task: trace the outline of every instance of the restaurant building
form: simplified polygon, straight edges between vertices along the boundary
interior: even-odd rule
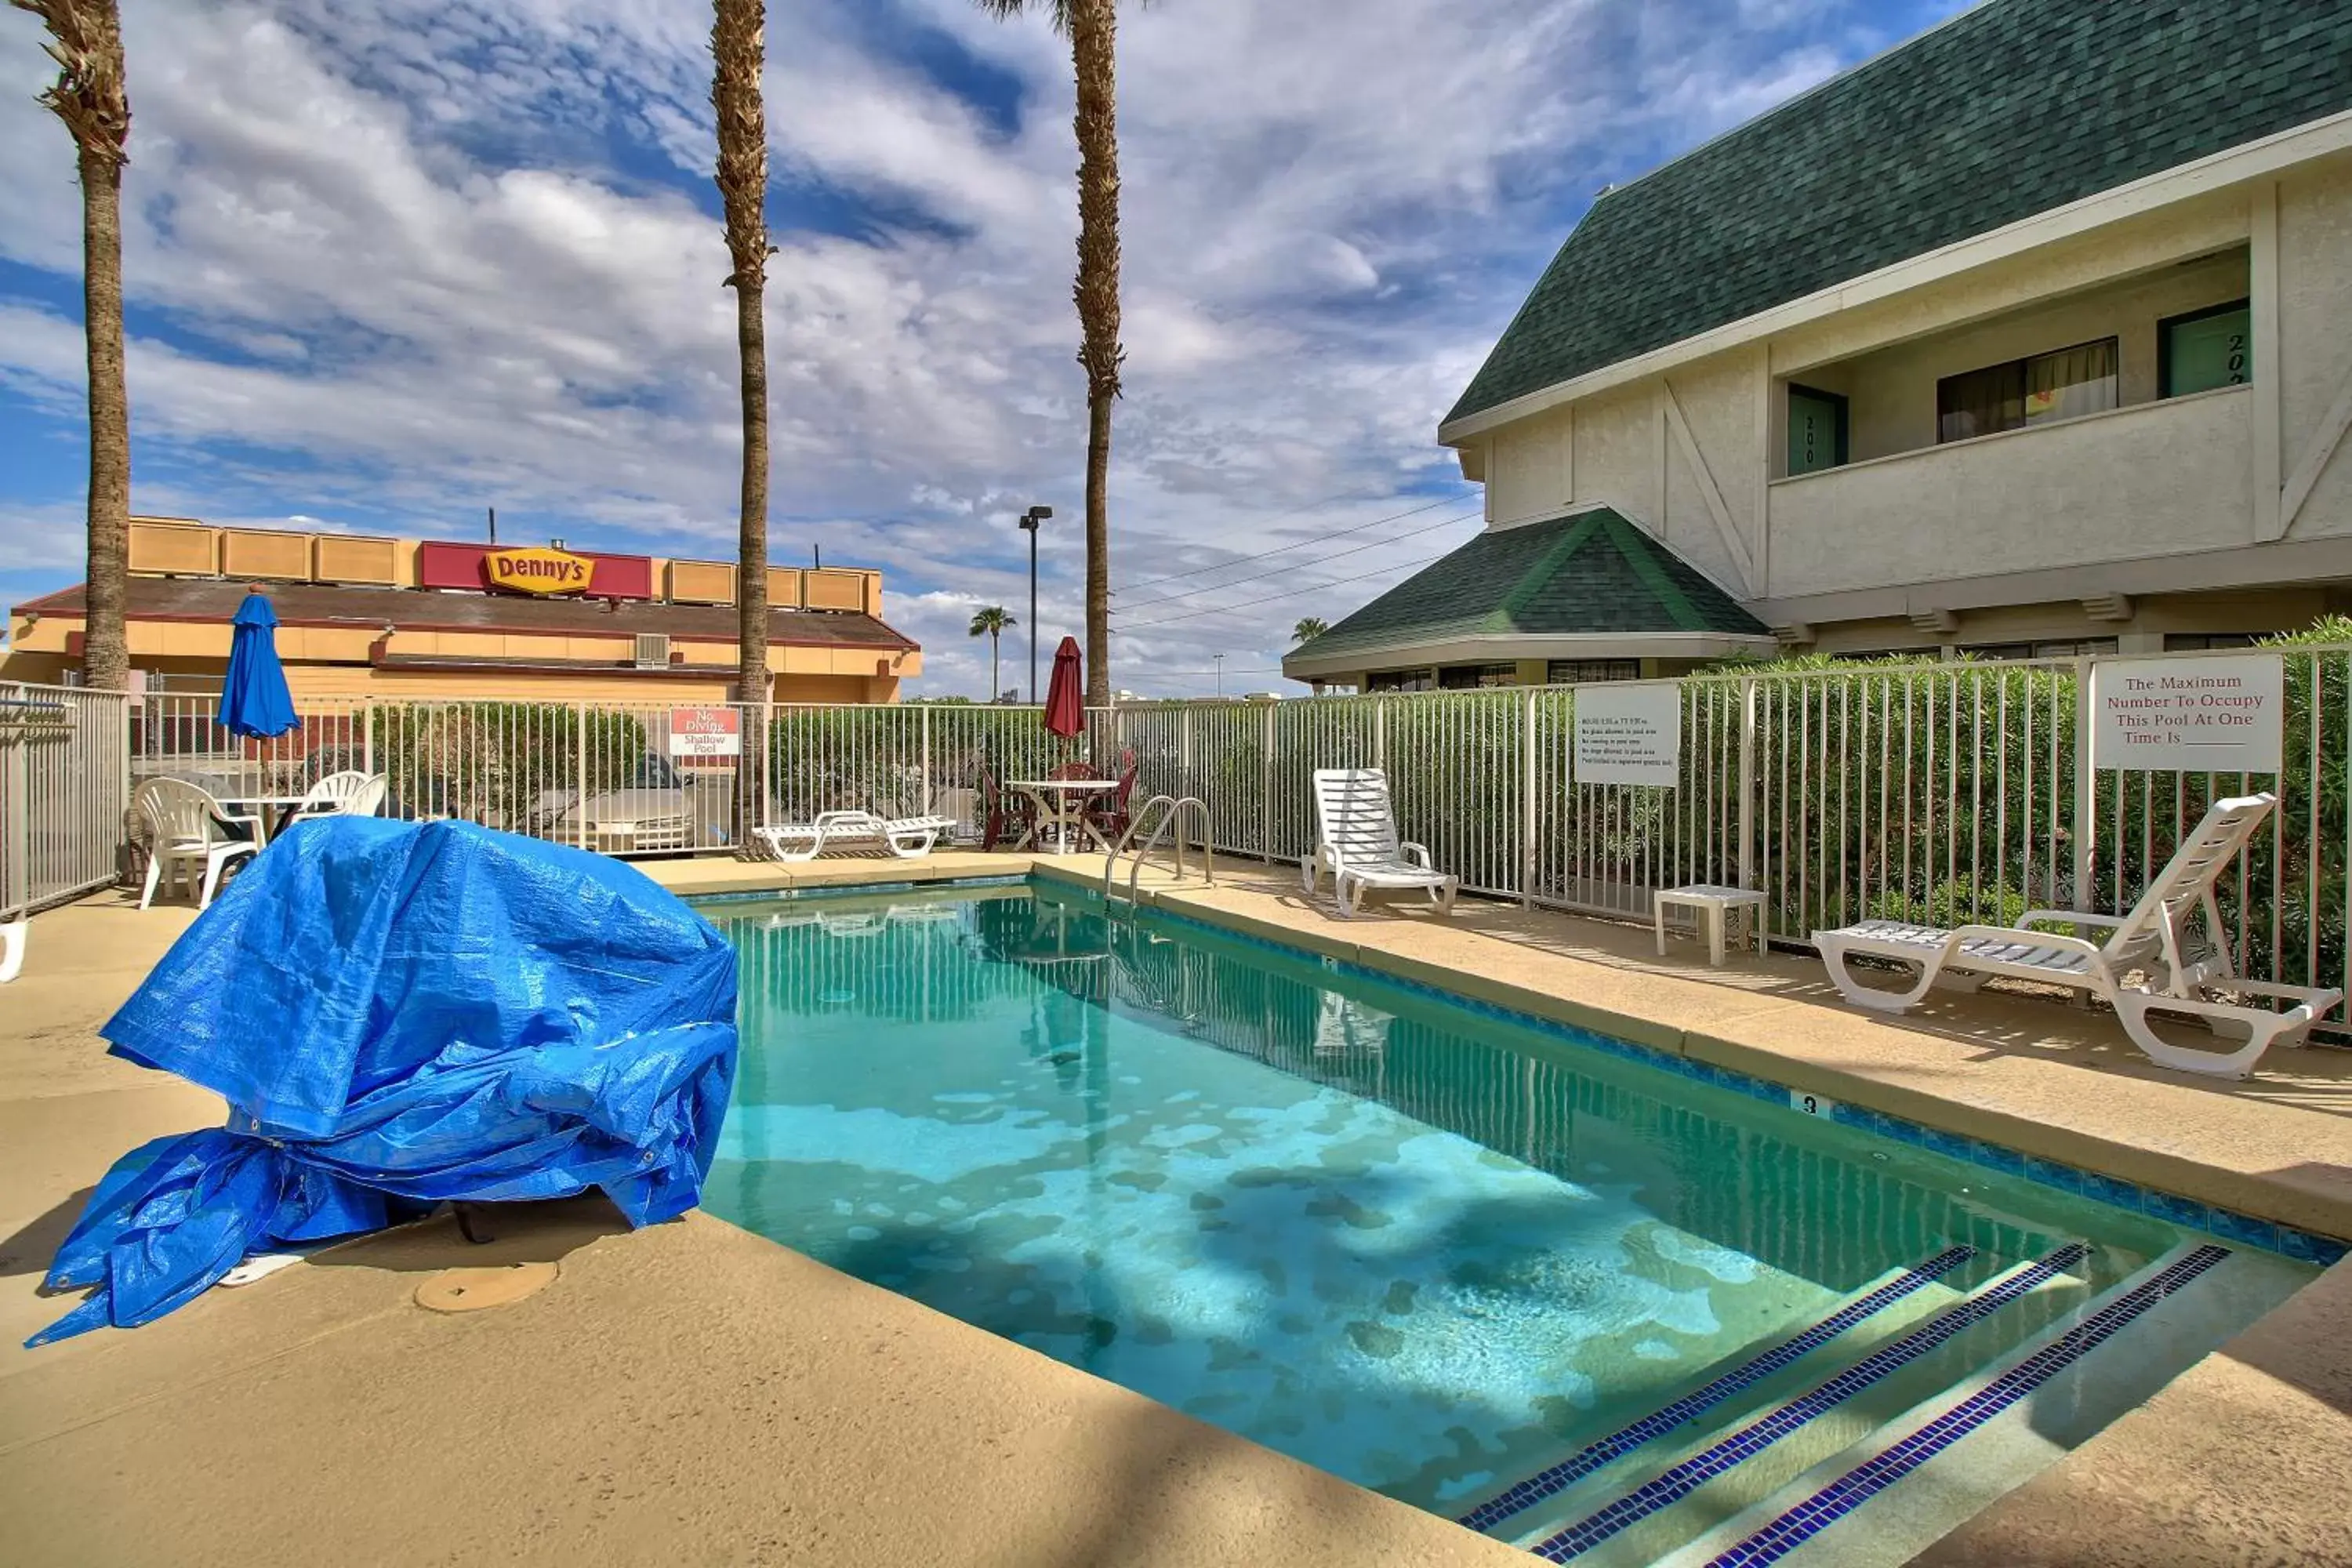
[[[216,691],[230,649],[232,618],[249,587],[268,595],[280,623],[276,641],[294,697],[359,696],[592,701],[714,702],[739,700],[737,567],[728,563],[485,543],[209,526],[191,519],[137,517],[130,523],[127,633],[135,685],[145,690]],[[867,568],[770,569],[769,699],[780,702],[887,703],[898,700],[901,680],[921,672],[921,648],[883,620],[881,573]],[[0,679],[64,684],[79,679],[84,647],[84,588],[79,584],[13,606]]]

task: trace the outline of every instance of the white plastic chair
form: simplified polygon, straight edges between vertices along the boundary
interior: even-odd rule
[[[1425,890],[1441,911],[1451,915],[1458,888],[1458,877],[1434,869],[1425,846],[1398,839],[1393,807],[1385,773],[1378,769],[1318,769],[1313,775],[1320,839],[1302,863],[1302,884],[1310,897],[1317,892],[1323,870],[1333,873],[1339,916],[1349,919],[1357,913],[1367,890]]]
[[[157,887],[167,879],[176,887],[182,870],[203,867],[199,909],[208,908],[227,863],[257,853],[258,821],[227,813],[215,797],[197,786],[174,779],[153,779],[142,786],[133,800],[150,835],[148,867],[139,908],[149,908]],[[252,828],[255,837],[238,837],[231,828],[242,825]]]
[[[292,820],[333,814],[374,816],[386,794],[387,783],[386,774],[370,774],[356,771],[344,771],[325,775],[312,784],[296,808]]]
[[[2016,928],[1969,924],[1949,931],[1879,919],[1811,934],[1832,980],[1847,1000],[1864,1008],[1900,1014],[1919,1004],[1935,986],[1971,992],[1993,975],[2025,978],[2088,993],[2112,1005],[2131,1041],[2159,1066],[2202,1074],[2243,1079],[2273,1043],[2300,1044],[2315,1020],[2344,999],[2341,990],[2259,982],[2232,974],[2213,888],[2276,805],[2267,794],[2219,801],[2182,843],[2132,910],[2122,917],[2043,910],[2030,910]],[[2171,1044],[2154,1032],[2148,1018],[2152,1012],[2185,1015],[2247,1042],[2233,1052],[2209,1051]],[[1905,990],[1882,989],[1863,983],[1848,966],[1855,953],[1892,961],[1916,970],[1917,978]],[[2284,1000],[2294,1005],[2284,1011],[2208,997],[2213,990]],[[2099,928],[2109,932],[2102,943],[2031,928],[2043,924]],[[2137,968],[2149,973],[2156,984],[2126,986],[2122,976]]]

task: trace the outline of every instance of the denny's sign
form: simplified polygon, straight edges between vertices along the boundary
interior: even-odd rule
[[[654,597],[652,563],[649,557],[534,548],[499,549],[478,543],[429,541],[418,546],[417,587],[551,595],[584,594],[596,598],[643,600]]]
[[[542,596],[586,591],[592,579],[594,565],[589,559],[550,548],[531,548],[486,552],[483,565],[488,585]]]

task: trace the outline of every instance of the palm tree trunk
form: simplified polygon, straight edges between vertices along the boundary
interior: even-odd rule
[[[10,5],[40,16],[52,38],[47,50],[58,68],[58,79],[41,98],[74,137],[84,201],[85,312],[89,449],[84,634],[84,679],[94,688],[122,690],[130,685],[125,617],[130,468],[127,391],[124,372],[120,201],[131,120],[118,0],[10,0]]]
[[[1086,594],[1087,704],[1108,707],[1111,689],[1109,650],[1108,479],[1111,435],[1111,406],[1120,391],[1118,187],[1116,118],[1114,0],[1070,0],[1067,14],[1076,83],[1076,134],[1081,159],[1078,175],[1080,228],[1075,299],[1082,327],[1080,360],[1087,374],[1088,430],[1086,486]]]
[[[764,342],[764,289],[762,279],[737,285],[738,335],[743,446],[740,506],[738,587],[740,665],[739,691],[763,721],[771,689],[767,658],[770,626],[767,522],[770,461],[768,419],[769,405]],[[761,778],[764,748],[752,748],[748,739],[740,782],[752,816],[746,818],[747,826],[757,821],[763,792]]]
[[[991,633],[992,649],[992,680],[988,699],[992,704],[995,701],[1001,689],[999,659],[1001,634],[992,629]]]
[[[128,519],[130,500],[129,415],[124,362],[120,212],[121,161],[85,147],[79,157],[83,199],[85,261],[85,307],[89,447],[84,643],[84,679],[92,688],[120,691],[130,687],[126,626]]]
[[[768,394],[764,343],[764,268],[771,250],[764,221],[767,169],[761,76],[764,60],[764,0],[714,0],[712,102],[716,112],[718,151],[716,179],[722,197],[732,269],[725,283],[736,289],[742,444],[738,577],[740,699],[744,705],[743,750],[738,770],[739,844],[750,842],[750,829],[764,821],[769,679],[767,666],[769,632],[767,521],[769,478]]]

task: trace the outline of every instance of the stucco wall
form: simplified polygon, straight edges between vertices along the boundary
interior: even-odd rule
[[[1659,524],[1656,497],[1657,439],[1654,384],[1643,384],[1579,403],[1575,408],[1575,500],[1581,505],[1610,505],[1654,531]]]
[[[1761,533],[1761,451],[1757,440],[1759,353],[1751,350],[1717,356],[1664,377],[1658,415],[1664,422],[1664,503],[1659,517],[1668,546],[1738,596],[1761,591],[1761,580],[1753,576]],[[1686,444],[1677,433],[1665,401],[1669,396],[1691,438]],[[1723,522],[1715,515],[1714,501],[1723,507]]]
[[[2280,356],[2283,471],[2291,476],[2321,436],[2327,416],[2352,382],[2352,159],[2330,168],[2313,170],[2280,183],[2278,201],[2280,331],[2287,351]],[[2291,538],[2352,534],[2352,441],[2339,442],[2290,530]]]
[[[2042,427],[2011,432],[1775,482],[1771,489],[1771,594],[1777,597],[1901,584],[1932,584],[1940,579],[2190,552],[2252,538],[2251,389],[2242,386],[2128,408]]]
[[[1494,526],[1502,526],[1556,516],[1570,500],[1569,469],[1571,447],[1571,412],[1564,410],[1522,422],[1498,432],[1488,456],[1487,479]]]

